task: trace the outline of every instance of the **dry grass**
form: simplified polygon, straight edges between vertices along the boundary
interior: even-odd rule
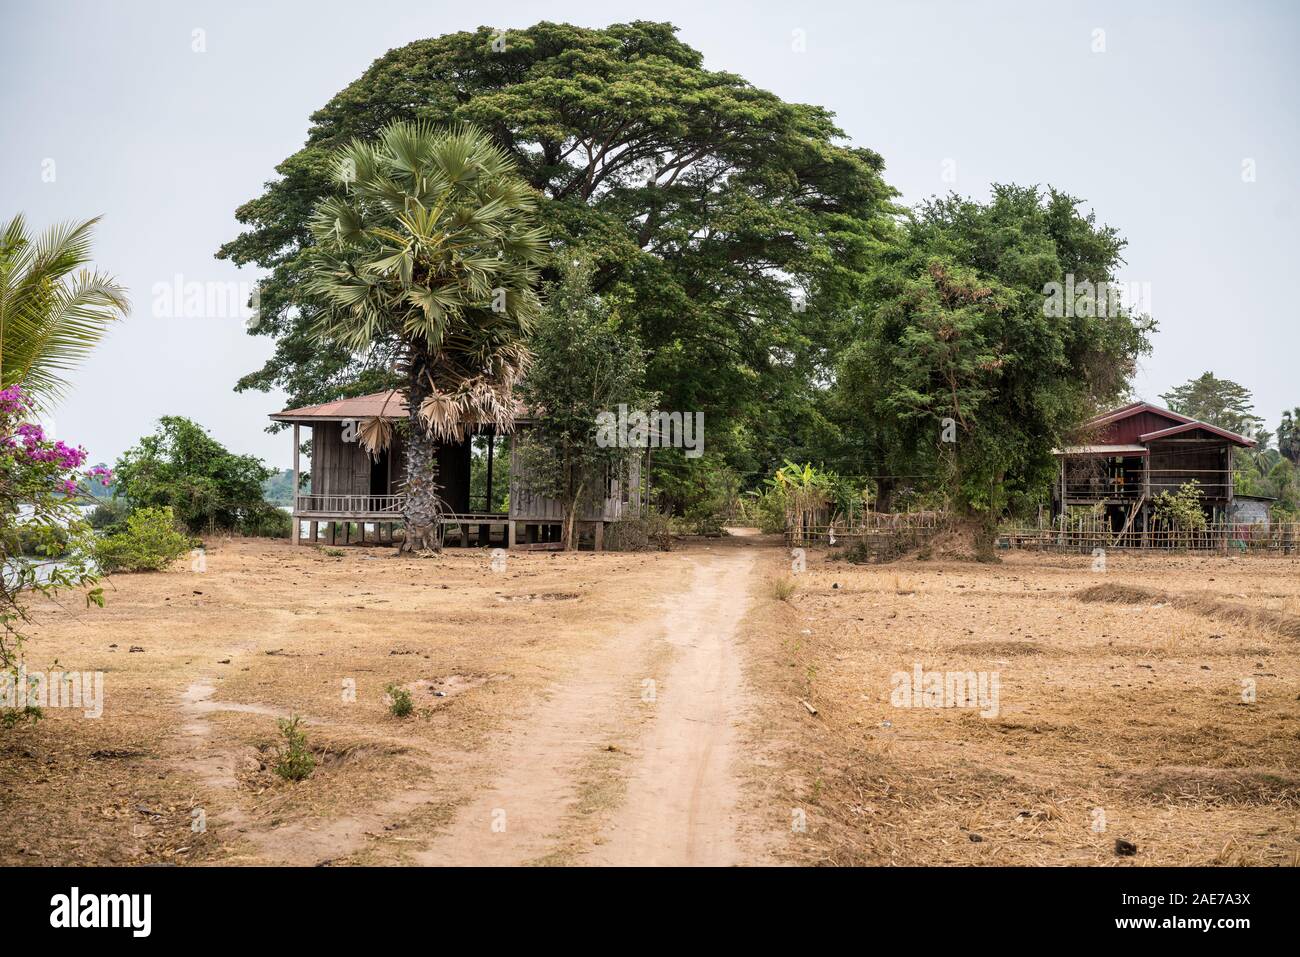
[[[769,592],[774,599],[781,602],[787,602],[794,596],[798,589],[798,584],[792,576],[786,575],[777,575],[769,579]]]
[[[766,771],[754,781],[752,812],[783,836],[781,853],[789,862],[843,864],[1171,864],[1295,865],[1300,848],[1300,658],[1291,623],[1300,607],[1300,563],[1279,558],[1113,557],[1101,587],[1088,558],[1015,554],[999,565],[908,561],[890,566],[851,566],[810,555],[800,594],[788,603],[758,606],[747,623],[754,683],[764,704],[754,740],[771,742]],[[911,671],[919,663],[924,670],[998,672],[1001,702],[996,717],[981,717],[977,709],[896,707],[891,702],[894,673]],[[1117,837],[1137,844],[1136,856],[1116,856]],[[807,833],[790,828],[793,809],[807,813]],[[818,708],[815,717],[790,704],[798,697]]]
[[[1238,624],[1251,625],[1285,638],[1300,639],[1300,617],[1268,608],[1223,601],[1203,596],[1170,594],[1126,584],[1107,583],[1091,587],[1080,592],[1077,597],[1084,602],[1103,602],[1134,605],[1143,604],[1171,605],[1213,619]]]
[[[52,708],[38,725],[18,727],[0,738],[0,834],[0,862],[8,864],[312,863],[319,848],[335,863],[394,863],[448,817],[485,779],[479,756],[492,735],[515,720],[609,634],[639,616],[658,612],[660,597],[688,581],[689,565],[673,556],[511,553],[505,573],[493,572],[486,550],[450,550],[439,559],[393,558],[391,549],[347,548],[341,557],[283,543],[237,539],[209,544],[206,573],[192,572],[182,564],[168,573],[116,577],[108,585],[106,608],[85,610],[74,601],[38,607],[27,667],[105,671],[105,707],[100,720]],[[276,721],[298,713],[317,765],[309,779],[283,782],[271,772],[281,737]],[[411,691],[415,713],[399,722],[389,714],[389,684]],[[193,829],[200,810],[207,830]]]

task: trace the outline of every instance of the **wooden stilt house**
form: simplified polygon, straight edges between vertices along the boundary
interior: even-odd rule
[[[360,422],[377,416],[396,423],[408,419],[405,401],[395,390],[274,413],[270,419],[292,426],[294,487],[293,534],[294,542],[324,540],[335,545],[360,540],[391,541],[402,524],[406,470],[401,431],[395,430],[390,447],[373,458],[356,438]],[[447,511],[442,518],[450,544],[507,547],[544,546],[561,541],[562,504],[535,492],[518,451],[536,419],[523,418],[512,435],[496,435],[487,427],[457,443],[441,443],[437,453],[438,482]],[[619,473],[592,476],[585,484],[591,491],[579,505],[576,532],[601,549],[607,524],[640,516],[644,500],[642,459],[633,456]],[[301,491],[303,428],[310,429],[309,491]],[[475,455],[479,458],[481,481],[473,482]]]
[[[1058,516],[1074,505],[1104,510],[1112,531],[1120,535],[1143,532],[1149,527],[1154,497],[1163,492],[1173,493],[1193,479],[1199,484],[1207,519],[1213,523],[1228,521],[1234,503],[1233,449],[1254,447],[1254,440],[1145,402],[1136,402],[1092,419],[1080,428],[1079,444],[1058,450],[1059,476],[1053,494],[1053,513]]]

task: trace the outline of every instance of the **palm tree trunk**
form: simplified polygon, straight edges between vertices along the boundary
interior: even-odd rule
[[[406,449],[406,496],[403,506],[405,539],[400,552],[441,551],[443,530],[438,520],[442,510],[441,487],[438,483],[437,444],[419,417],[418,411],[422,401],[429,393],[426,358],[418,353],[410,361],[407,395],[409,434]]]

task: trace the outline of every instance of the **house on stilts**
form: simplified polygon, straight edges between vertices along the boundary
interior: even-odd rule
[[[293,540],[342,544],[356,539],[390,543],[402,525],[406,468],[401,429],[395,429],[389,447],[372,457],[357,439],[360,422],[377,417],[396,423],[407,421],[407,406],[400,392],[390,391],[282,411],[269,416],[273,421],[293,426]],[[473,431],[464,441],[439,443],[437,454],[438,481],[446,510],[440,519],[448,544],[502,547],[547,547],[561,541],[562,503],[537,493],[519,451],[536,419],[524,416],[510,435],[497,435],[489,425]],[[620,470],[591,478],[575,519],[575,538],[601,550],[608,524],[640,516],[646,495],[641,457],[632,455]],[[304,439],[310,437],[309,490],[303,491],[300,452]]]
[[[1056,450],[1060,470],[1053,491],[1053,516],[1058,518],[1074,506],[1085,506],[1103,515],[1110,529],[1120,540],[1129,535],[1143,538],[1151,527],[1154,498],[1162,492],[1174,493],[1194,479],[1198,484],[1208,523],[1215,524],[1236,521],[1233,463],[1234,449],[1254,447],[1254,440],[1145,402],[1136,402],[1088,420],[1078,431],[1078,444]]]

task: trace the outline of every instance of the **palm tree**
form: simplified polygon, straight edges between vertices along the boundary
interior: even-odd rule
[[[126,292],[111,276],[85,267],[90,263],[92,231],[99,219],[56,225],[34,240],[29,236],[23,216],[17,214],[0,232],[0,386],[20,385],[38,407],[60,398],[68,386],[64,375],[88,355],[105,334],[110,323],[130,312]]]
[[[441,131],[420,123],[396,122],[371,142],[355,141],[336,152],[333,171],[342,193],[319,202],[310,223],[314,238],[310,289],[324,303],[315,333],[379,362],[396,359],[409,416],[404,551],[440,547],[437,519],[441,506],[436,479],[436,450],[440,442],[460,442],[483,425],[508,432],[521,410],[513,390],[531,358],[524,342],[541,307],[537,294],[538,265],[549,252],[545,234],[535,223],[537,194],[517,173],[513,160],[481,131],[469,125]],[[363,423],[359,435],[373,455],[391,439],[385,422],[379,419]]]

